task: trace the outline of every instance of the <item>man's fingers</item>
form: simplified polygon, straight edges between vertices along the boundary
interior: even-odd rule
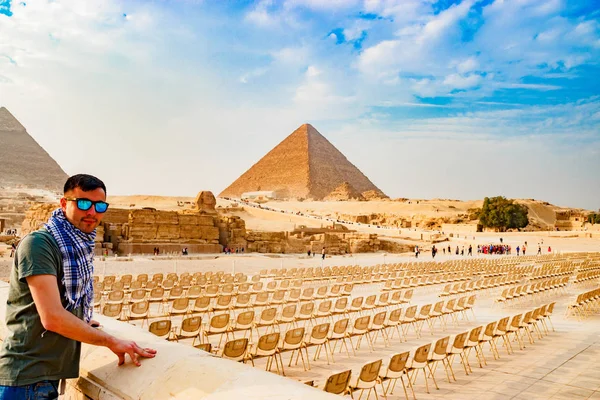
[[[149,348],[140,348],[138,347],[136,351],[137,353],[143,357],[150,358],[155,356],[156,352],[156,350]]]
[[[125,358],[124,353],[121,353],[119,354],[118,355],[119,360],[118,363],[119,366],[124,364],[125,360]]]
[[[140,366],[141,364],[138,359],[138,357],[136,353],[135,348],[128,352],[128,353],[130,357],[136,366]]]

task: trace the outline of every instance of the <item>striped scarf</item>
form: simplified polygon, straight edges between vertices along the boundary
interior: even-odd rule
[[[62,255],[63,265],[63,272],[62,282],[66,290],[65,295],[67,302],[65,309],[71,312],[83,305],[85,322],[91,321],[93,310],[93,262],[96,231],[88,234],[78,229],[67,220],[62,209],[58,208],[54,211],[48,221],[44,226],[51,234],[58,243]]]

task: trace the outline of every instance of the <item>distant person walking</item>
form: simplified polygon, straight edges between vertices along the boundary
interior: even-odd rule
[[[472,245],[469,245],[468,251],[468,255],[470,256],[474,255],[472,253]]]
[[[516,249],[517,255],[518,257],[520,254],[520,248],[518,245]]]
[[[326,255],[326,252],[324,247],[322,250],[322,260],[324,260]]]
[[[537,255],[541,255],[542,253],[541,246],[538,246],[538,250]]]

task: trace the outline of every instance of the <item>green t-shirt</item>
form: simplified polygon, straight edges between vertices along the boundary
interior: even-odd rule
[[[8,330],[0,351],[0,385],[9,386],[27,385],[45,380],[54,380],[78,377],[81,343],[44,329],[25,277],[36,275],[49,274],[57,277],[61,299],[64,307],[66,304],[65,289],[61,282],[63,274],[62,256],[57,243],[50,233],[43,229],[32,233],[24,238],[17,248],[11,273],[6,313],[6,323]],[[83,310],[81,306],[74,314],[79,318],[83,319]]]

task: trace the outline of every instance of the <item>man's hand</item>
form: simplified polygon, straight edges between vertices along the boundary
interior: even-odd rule
[[[114,353],[118,356],[119,360],[118,365],[123,365],[125,361],[125,354],[128,354],[136,366],[140,366],[141,364],[138,359],[138,355],[147,358],[152,358],[156,355],[156,350],[149,348],[142,348],[138,346],[135,342],[124,340],[116,339],[107,347]]]

